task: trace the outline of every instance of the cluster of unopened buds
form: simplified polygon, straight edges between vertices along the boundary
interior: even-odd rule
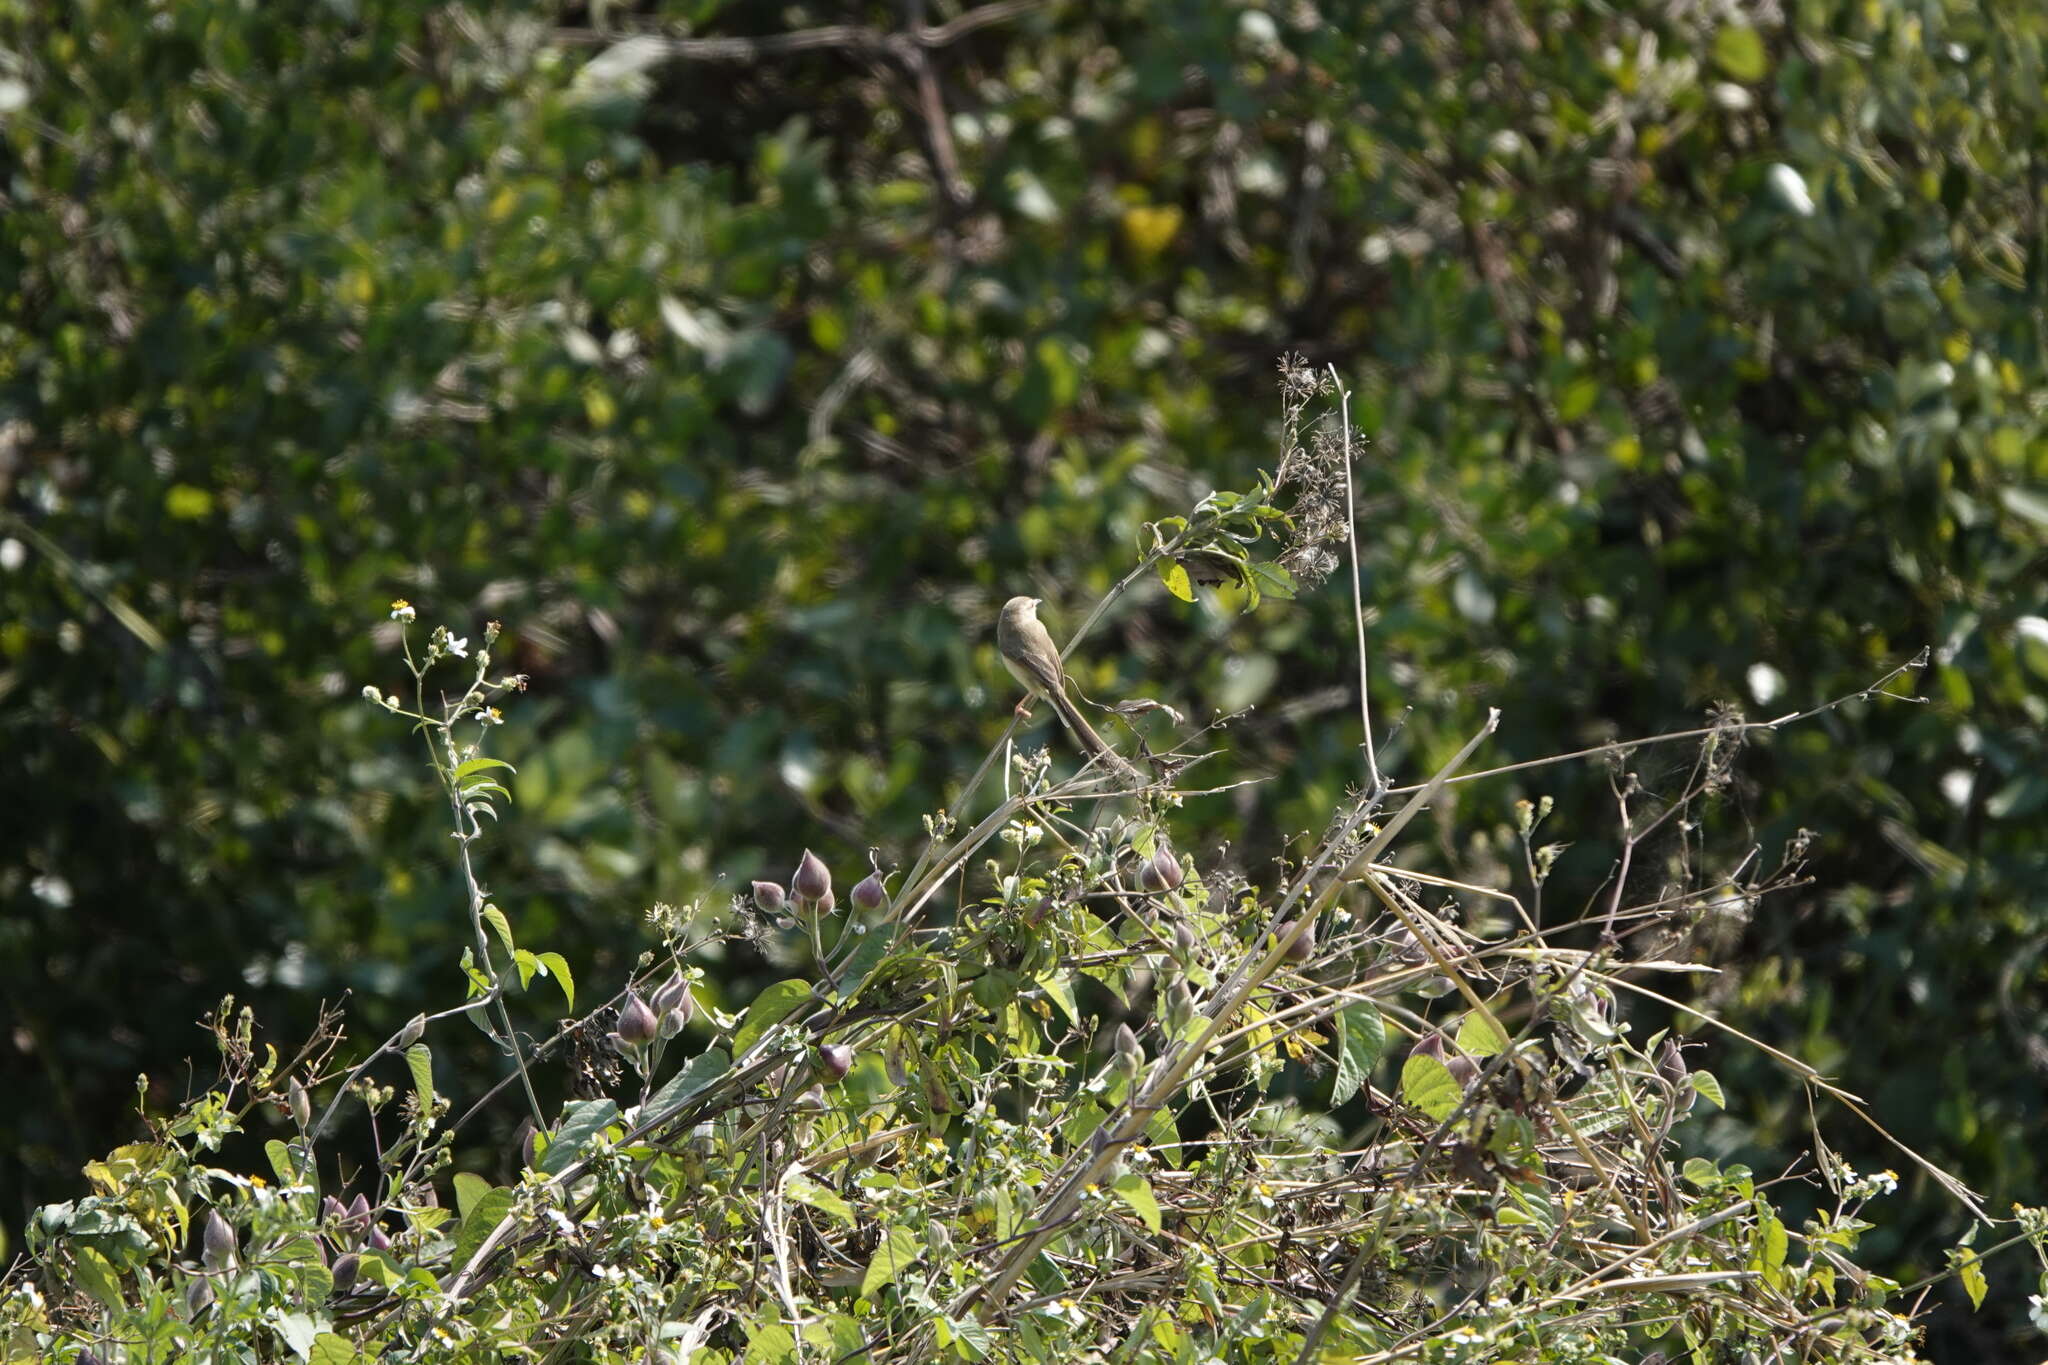
[[[779,915],[792,906],[802,914],[817,916],[831,914],[837,906],[830,870],[814,852],[806,848],[786,890],[780,883],[763,880],[752,881],[751,889],[755,905],[766,914]],[[854,909],[863,913],[871,913],[888,905],[888,895],[880,873],[872,872],[852,888],[848,899]]]
[[[616,1030],[610,1037],[617,1045],[635,1052],[652,1044],[657,1038],[665,1040],[678,1035],[696,1014],[697,1005],[687,982],[680,973],[675,973],[644,1001],[636,991],[629,990],[620,1010]]]

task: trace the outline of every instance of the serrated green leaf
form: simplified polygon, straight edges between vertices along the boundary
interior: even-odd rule
[[[507,953],[511,954],[517,951],[509,922],[501,910],[493,904],[487,904],[481,912],[481,917],[492,927]]]
[[[493,1187],[490,1181],[472,1172],[458,1172],[453,1177],[453,1184],[459,1215],[466,1220],[476,1205]]]
[[[785,1182],[783,1188],[785,1196],[795,1202],[814,1208],[840,1221],[850,1228],[857,1224],[857,1217],[851,1205],[835,1191],[806,1177],[796,1176]]]
[[[569,965],[559,952],[540,952],[536,956],[538,961],[558,983],[564,995],[566,1009],[573,1012],[574,1006],[575,983]]]
[[[316,1334],[307,1357],[308,1365],[354,1365],[359,1359],[355,1346],[346,1339],[331,1332]]]
[[[813,998],[813,989],[810,982],[800,979],[787,979],[764,988],[750,1006],[734,1039],[733,1048],[735,1055],[744,1056],[768,1030]]]
[[[430,1110],[434,1099],[431,1050],[426,1043],[417,1043],[406,1049],[406,1062],[417,1092],[420,1096],[424,1108]]]
[[[875,968],[887,955],[894,941],[894,933],[887,926],[868,926],[868,932],[859,936],[853,950],[836,971],[835,979],[839,986],[838,1000],[850,999],[857,994]]]
[[[1755,29],[1745,24],[1736,23],[1723,26],[1713,39],[1713,56],[1716,63],[1733,81],[1752,83],[1762,79],[1767,70],[1766,52],[1761,38]]]
[[[1073,1023],[1078,1025],[1080,1021],[1077,1001],[1074,994],[1071,976],[1065,973],[1048,973],[1036,978],[1036,983]]]
[[[272,1321],[276,1331],[293,1353],[303,1360],[309,1360],[312,1346],[317,1334],[316,1324],[308,1314],[296,1311],[285,1311],[277,1314]]]
[[[473,1206],[464,1210],[450,1264],[458,1272],[466,1265],[477,1249],[513,1207],[516,1199],[515,1191],[507,1187],[493,1187],[477,1198]]]
[[[680,1071],[656,1092],[642,1109],[647,1116],[664,1116],[726,1074],[731,1068],[731,1059],[724,1051],[714,1048],[689,1060]]]
[[[1385,1046],[1385,1024],[1379,1012],[1371,1003],[1359,1003],[1339,1011],[1335,1019],[1338,1046],[1331,1101],[1333,1106],[1345,1103],[1357,1093],[1384,1052]]]
[[[1161,580],[1169,593],[1183,602],[1191,603],[1196,600],[1187,570],[1178,562],[1170,559],[1162,559],[1158,565],[1158,572]]]
[[[583,1101],[571,1101],[564,1105],[561,1119],[537,1165],[543,1174],[556,1175],[573,1163],[594,1136],[620,1117],[617,1104],[609,1099]]]
[[[1159,1205],[1148,1181],[1140,1174],[1127,1172],[1114,1182],[1112,1189],[1140,1218],[1151,1231],[1159,1232],[1162,1225]]]
[[[1272,562],[1258,562],[1250,565],[1250,571],[1265,595],[1284,600],[1294,600],[1297,595],[1297,585],[1290,571],[1280,564]]]
[[[1697,1093],[1719,1109],[1725,1110],[1726,1106],[1722,1088],[1713,1073],[1703,1070],[1696,1070],[1690,1073],[1690,1079]]]
[[[922,1256],[923,1243],[908,1227],[892,1226],[884,1234],[864,1273],[860,1292],[863,1297],[871,1297],[875,1292],[891,1283]]]
[[[290,1184],[295,1182],[297,1175],[294,1157],[289,1146],[281,1140],[272,1139],[265,1142],[264,1149],[273,1171],[280,1184]]]
[[[1463,1098],[1462,1089],[1441,1060],[1432,1056],[1411,1054],[1404,1062],[1401,1079],[1401,1091],[1403,1100],[1435,1120],[1441,1122],[1457,1109]]]
[[[1459,1049],[1472,1057],[1488,1057],[1505,1050],[1510,1041],[1486,1015],[1475,1009],[1467,1013],[1461,1021],[1456,1039]]]
[[[1153,1154],[1169,1166],[1179,1166],[1181,1162],[1181,1136],[1176,1122],[1169,1108],[1163,1107],[1154,1111],[1147,1123],[1145,1138]]]
[[[1988,1289],[1988,1281],[1983,1269],[1981,1256],[1975,1251],[1967,1247],[1959,1247],[1953,1254],[1956,1259],[1959,1278],[1972,1302],[1973,1311],[1980,1309]]]
[[[91,1246],[75,1245],[73,1249],[75,1272],[80,1285],[90,1296],[110,1310],[118,1310],[123,1306],[119,1276],[108,1259]]]

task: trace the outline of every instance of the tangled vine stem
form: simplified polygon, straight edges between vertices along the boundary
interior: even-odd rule
[[[514,1027],[513,994],[568,964],[516,944],[475,869],[495,796],[487,691],[483,659],[457,699],[428,714],[425,673],[467,647],[442,629],[430,639],[410,711],[369,688],[365,696],[420,728],[454,815],[470,930],[464,1004],[414,1020],[346,1071],[328,1068],[339,1021],[281,1069],[258,1064],[246,1020],[215,1023],[240,1116],[282,1095],[301,1130],[276,1167],[284,1186],[215,1204],[206,1266],[174,1269],[191,1303],[223,1304],[209,1331],[266,1348],[278,1303],[234,1317],[225,1267],[241,1239],[275,1285],[313,1284],[328,1323],[426,1360],[443,1344],[552,1359],[601,1339],[615,1353],[800,1341],[814,1359],[928,1362],[956,1348],[1069,1360],[1110,1339],[1229,1356],[1258,1310],[1291,1360],[1531,1357],[1565,1339],[1611,1354],[1675,1332],[1689,1342],[1747,1340],[1833,1362],[1889,1359],[1913,1330],[1913,1312],[1863,1285],[1847,1293],[1855,1230],[1892,1177],[1858,1175],[1820,1146],[1821,1215],[1793,1230],[1753,1172],[1678,1155],[1673,1131],[1690,1107],[1723,1100],[1719,1082],[1643,1009],[1758,1049],[1810,1091],[1878,1127],[1847,1089],[1642,978],[1710,974],[1693,936],[1806,879],[1797,842],[1771,867],[1759,848],[1686,847],[1654,899],[1624,901],[1652,834],[1693,818],[1725,781],[1739,739],[1881,695],[1925,654],[1853,694],[1765,722],[1736,719],[1491,770],[1492,776],[1690,739],[1701,747],[1683,790],[1654,808],[1632,779],[1615,784],[1622,854],[1579,918],[1557,923],[1540,899],[1547,862],[1529,843],[1542,814],[1525,801],[1520,830],[1531,903],[1480,876],[1398,866],[1415,818],[1459,782],[1499,722],[1497,711],[1426,782],[1389,788],[1367,729],[1365,787],[1269,891],[1216,857],[1177,852],[1169,813],[1242,784],[1185,784],[1227,722],[1172,736],[1136,782],[1095,763],[1059,778],[1048,755],[1018,755],[1006,728],[954,803],[964,812],[1001,762],[1004,793],[965,829],[941,813],[892,901],[875,880],[839,904],[826,866],[807,854],[788,906],[817,974],[769,985],[736,1016],[699,1011],[692,990],[707,935],[776,934],[786,892],[768,883],[729,917],[656,907],[661,946],[608,1002],[531,1045]],[[1191,555],[1255,594],[1294,583],[1253,553],[1278,534],[1305,568],[1325,565],[1356,507],[1330,461],[1350,452],[1326,433],[1251,494],[1213,494],[1185,518],[1168,518],[1068,641],[1069,652],[1147,572],[1184,591]],[[431,1182],[490,1101],[516,1085],[540,1120],[533,1069],[568,1052],[582,1096],[533,1128],[510,1185],[457,1175],[458,1218],[438,1209]],[[452,1122],[420,1039],[430,1026],[475,1011],[512,1063]],[[318,1156],[347,1097],[364,1099],[377,1146],[376,1202],[323,1199]],[[182,1137],[205,1128],[211,1096],[160,1132],[158,1165],[109,1179],[131,1201],[153,1180],[208,1185]],[[397,1141],[381,1141],[376,1067],[402,1054],[416,1084]],[[108,1302],[85,1248],[50,1283],[80,1305]],[[1975,1195],[1887,1134],[1883,1136],[1981,1219]],[[2026,1214],[2008,1246],[2048,1239],[2048,1218]],[[1980,1253],[1959,1248],[1952,1273],[1976,1275]],[[1313,516],[1284,505],[1295,478]],[[638,1097],[613,1098],[630,1064]],[[310,1092],[334,1087],[316,1122]]]

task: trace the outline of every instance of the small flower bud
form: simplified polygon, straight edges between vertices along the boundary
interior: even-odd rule
[[[379,1251],[386,1251],[390,1249],[391,1243],[390,1239],[380,1226],[372,1225],[366,1239],[367,1246]]]
[[[538,1131],[532,1119],[528,1117],[523,1119],[516,1134],[516,1144],[523,1166],[530,1169],[536,1165],[538,1157]]]
[[[1480,1067],[1475,1060],[1462,1054],[1452,1054],[1444,1058],[1445,1065],[1454,1080],[1464,1089],[1469,1090],[1478,1077]]]
[[[1659,1046],[1655,1059],[1656,1068],[1660,1076],[1674,1087],[1682,1086],[1689,1077],[1689,1070],[1683,1058],[1682,1051],[1674,1038],[1667,1036]]]
[[[659,1035],[664,1040],[672,1039],[681,1033],[688,1023],[688,1016],[683,1009],[678,1008],[662,1013],[659,1022]]]
[[[410,1047],[421,1040],[427,1020],[423,1012],[415,1015],[402,1029],[396,1040],[396,1047],[402,1050]]]
[[[814,901],[814,910],[820,915],[830,915],[836,907],[836,896],[829,890]]]
[[[1411,1055],[1433,1057],[1440,1061],[1444,1059],[1445,1051],[1444,1041],[1440,1032],[1433,1031],[1419,1039],[1411,1051]]]
[[[1144,859],[1139,862],[1137,869],[1137,880],[1140,890],[1147,894],[1158,894],[1165,890],[1165,884],[1154,861],[1150,859]]]
[[[347,1218],[352,1229],[359,1235],[370,1226],[371,1212],[366,1196],[360,1192],[351,1202],[347,1210]]]
[[[310,1127],[312,1119],[312,1104],[310,1096],[301,1082],[294,1077],[288,1085],[288,1100],[291,1113],[296,1124],[302,1131]]]
[[[337,1258],[332,1268],[332,1275],[335,1292],[345,1294],[351,1292],[357,1281],[360,1270],[361,1259],[359,1254],[351,1252]]]
[[[1193,1020],[1195,1013],[1195,1003],[1190,989],[1184,979],[1177,977],[1167,986],[1165,994],[1165,1005],[1167,1021],[1172,1032],[1177,1035]]]
[[[330,1218],[338,1223],[345,1222],[348,1217],[348,1208],[332,1195],[323,1196],[320,1207],[323,1218]]]
[[[384,698],[380,690],[374,685],[366,684],[361,690],[361,694],[364,699],[374,704],[383,704]]]
[[[657,1016],[637,994],[629,991],[619,1013],[616,1035],[623,1046],[634,1048],[642,1047],[653,1041],[657,1035],[659,1027]]]
[[[185,1295],[188,1317],[195,1318],[208,1306],[214,1302],[215,1296],[211,1283],[205,1277],[195,1276],[188,1284]]]
[[[850,903],[855,909],[865,913],[875,911],[886,905],[888,900],[885,886],[879,873],[872,873],[855,885],[849,894]]]
[[[818,902],[831,895],[832,889],[829,868],[811,851],[807,848],[792,878],[791,889],[800,900]]]
[[[1196,938],[1191,928],[1184,922],[1175,922],[1173,934],[1176,955],[1184,962],[1191,962],[1196,958],[1198,947]]]
[[[801,1092],[793,1102],[793,1107],[799,1110],[818,1112],[829,1108],[823,1089],[814,1083]]]
[[[659,1015],[681,1008],[688,994],[687,985],[680,973],[672,973],[669,979],[649,997],[649,1006]]]
[[[1316,924],[1312,919],[1288,945],[1285,955],[1289,961],[1300,963],[1308,961],[1313,957],[1317,944]],[[1294,921],[1289,921],[1279,929],[1279,937],[1284,940],[1293,929]]]
[[[843,1080],[850,1071],[856,1056],[855,1048],[845,1044],[825,1044],[818,1048],[814,1070],[825,1082],[834,1083]]]
[[[756,880],[752,884],[752,894],[756,905],[764,914],[779,914],[786,906],[786,893],[780,884],[769,881]]]
[[[1144,1051],[1135,1033],[1128,1023],[1120,1023],[1114,1035],[1114,1056],[1117,1069],[1128,1078],[1135,1078],[1145,1062]]]
[[[202,1261],[210,1269],[219,1270],[228,1267],[234,1260],[237,1244],[233,1229],[216,1209],[210,1209],[202,1230]]]
[[[1184,883],[1185,877],[1184,871],[1178,859],[1174,857],[1168,849],[1162,845],[1156,851],[1151,861],[1157,878],[1162,889],[1168,891],[1176,890]]]

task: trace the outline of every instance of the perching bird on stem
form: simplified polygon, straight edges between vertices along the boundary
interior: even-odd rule
[[[1002,608],[997,625],[997,644],[1003,663],[1028,692],[1016,709],[1019,716],[1027,715],[1033,700],[1041,697],[1051,701],[1059,718],[1090,758],[1098,757],[1113,771],[1129,775],[1136,771],[1103,740],[1067,696],[1066,679],[1058,650],[1035,612],[1042,599],[1019,595],[1009,600]]]

